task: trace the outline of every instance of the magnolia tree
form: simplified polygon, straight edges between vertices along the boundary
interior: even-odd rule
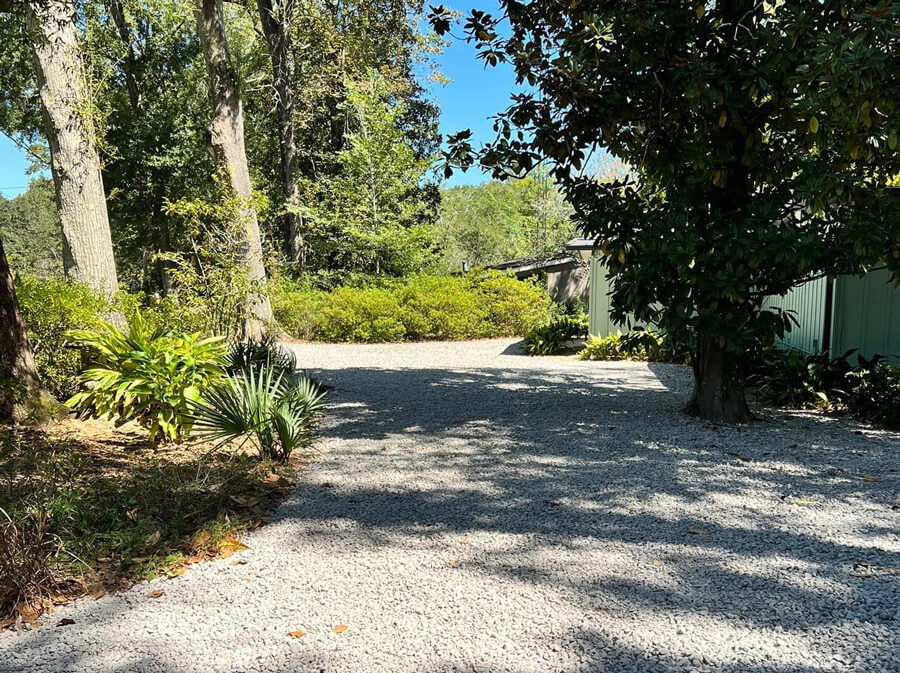
[[[465,23],[466,36],[488,65],[510,63],[528,92],[513,97],[511,106],[495,118],[496,139],[485,147],[473,148],[468,130],[449,137],[447,169],[481,164],[499,176],[524,173],[544,161],[572,204],[577,225],[597,241],[613,283],[613,318],[652,322],[674,339],[694,344],[694,391],[686,412],[713,420],[744,423],[750,419],[744,389],[747,353],[790,328],[791,316],[764,307],[764,299],[826,274],[859,273],[878,265],[900,268],[900,200],[890,198],[886,185],[900,172],[900,2],[815,0],[684,2],[669,0],[500,1],[502,17],[473,11]],[[598,181],[582,168],[598,153],[607,153],[633,167],[633,176],[610,182]],[[439,33],[451,30],[452,14],[435,6],[430,20]]]

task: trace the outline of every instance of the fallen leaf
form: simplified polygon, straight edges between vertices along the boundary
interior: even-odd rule
[[[300,638],[304,636],[305,632],[301,630],[297,630],[297,631],[290,632],[288,635],[295,638]]]
[[[178,569],[171,571],[166,576],[171,579],[177,577],[182,576],[187,569],[183,567]]]
[[[710,532],[705,529],[697,528],[692,528],[687,531],[688,534],[697,535],[705,535],[710,534],[708,533]]]
[[[145,598],[154,599],[161,596],[166,592],[162,589],[157,589],[152,591],[145,595]]]
[[[462,539],[456,541],[458,542],[458,543],[463,545],[467,545],[470,544],[469,541]]]
[[[449,565],[455,565],[459,563],[459,558],[454,558],[449,561],[448,562]]]
[[[867,474],[863,474],[860,478],[865,481],[870,482],[875,482],[880,481],[879,478]]]
[[[148,561],[150,557],[131,557],[131,562],[135,564],[142,563]]]
[[[660,565],[660,561],[656,560],[654,560],[650,563],[655,566],[656,566]]]
[[[238,496],[230,495],[229,498],[231,500],[236,504],[241,507],[251,508],[259,504],[259,499],[254,497],[246,496]]]
[[[247,563],[247,561],[242,559],[240,559],[232,562],[230,565],[233,566],[243,565]]]
[[[59,627],[75,624],[74,620],[70,618],[62,618],[57,624],[56,626]]]
[[[212,535],[207,531],[202,531],[194,536],[192,543],[194,547],[199,547],[204,545],[208,543]]]
[[[251,582],[251,578],[249,577],[245,577],[244,576],[243,581],[249,583]]]
[[[224,540],[223,546],[232,548],[234,551],[245,550],[249,549],[249,547],[240,541],[234,538],[230,537]]]
[[[339,634],[344,632],[347,630],[347,626],[342,624],[334,626],[331,632]]]
[[[797,500],[794,502],[798,505],[803,505],[808,506],[817,505],[819,501],[805,500]]]

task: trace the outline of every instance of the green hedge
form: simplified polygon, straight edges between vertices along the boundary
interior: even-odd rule
[[[544,289],[532,280],[521,281],[498,272],[473,272],[464,276],[437,276],[419,275],[400,280],[390,281],[379,287],[343,287],[331,290],[300,289],[283,284],[273,287],[272,297],[276,320],[291,335],[299,339],[347,342],[388,342],[428,340],[454,340],[521,335],[554,315],[555,307]]]
[[[70,347],[66,334],[71,329],[90,329],[99,325],[107,305],[86,286],[56,278],[41,279],[30,275],[18,275],[15,280],[15,288],[21,312],[35,356],[35,362],[43,383],[52,394],[61,399],[65,399],[76,393],[80,386],[77,377],[81,370],[81,355],[78,349]]]

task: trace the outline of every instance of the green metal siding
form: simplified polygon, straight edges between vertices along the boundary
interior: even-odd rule
[[[763,304],[768,307],[775,306],[791,311],[798,324],[794,325],[790,332],[786,333],[780,345],[810,353],[822,351],[824,340],[825,314],[825,303],[827,280],[822,278],[804,284],[789,291],[784,296],[770,297]]]
[[[610,286],[606,276],[606,272],[598,257],[594,256],[590,261],[589,312],[589,331],[592,336],[604,337],[621,330],[610,320],[610,299],[609,295]]]
[[[869,273],[862,278],[852,277],[841,277],[835,281],[834,314],[832,341],[832,352],[837,356],[855,347],[867,358],[877,353],[889,356],[896,362],[900,362],[900,293],[890,282],[890,274],[886,269]]]
[[[626,325],[616,323],[610,319],[610,300],[611,284],[606,275],[606,270],[603,266],[599,257],[595,256],[590,260],[589,311],[589,332],[591,336],[605,337],[612,334],[625,333],[631,330],[633,326],[630,319]]]

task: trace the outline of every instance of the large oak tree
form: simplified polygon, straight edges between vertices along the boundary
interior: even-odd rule
[[[764,300],[820,275],[863,272],[875,265],[900,266],[900,209],[884,187],[900,170],[900,77],[900,2],[883,0],[693,1],[675,0],[501,0],[502,17],[472,11],[465,31],[488,64],[510,63],[527,89],[496,119],[497,139],[484,148],[472,148],[468,131],[451,137],[447,161],[465,167],[479,162],[499,176],[524,173],[539,162],[547,162],[574,208],[576,224],[597,241],[614,284],[612,302],[614,318],[656,324],[673,338],[694,343],[695,389],[686,411],[708,419],[743,423],[750,418],[744,392],[746,353],[790,327],[790,317],[765,307]],[[633,179],[604,184],[582,170],[592,154],[607,152],[633,167]],[[449,30],[453,18],[442,8],[435,8],[431,22],[441,33]]]
[[[0,1],[0,11],[12,11],[24,16],[28,38],[32,48],[44,122],[43,130],[50,149],[50,159],[63,242],[63,264],[67,276],[84,283],[109,298],[118,290],[118,284],[97,143],[98,133],[93,114],[94,107],[89,94],[87,75],[80,48],[78,30],[78,3],[74,0],[27,0],[17,3],[12,0]]]

